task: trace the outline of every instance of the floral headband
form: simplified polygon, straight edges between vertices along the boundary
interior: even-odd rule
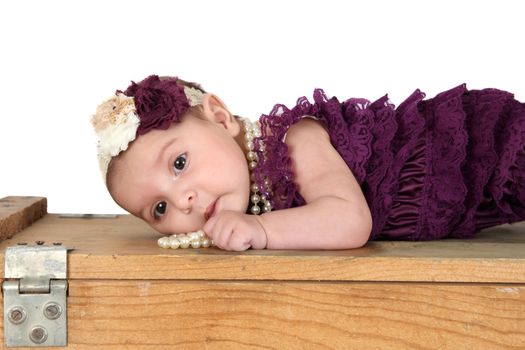
[[[111,159],[127,149],[130,143],[138,137],[154,129],[166,130],[172,123],[179,122],[182,117],[189,107],[202,104],[203,92],[196,88],[177,84],[178,77],[160,78],[156,75],[152,75],[137,84],[133,82],[124,92],[117,90],[114,97],[110,98],[97,107],[96,114],[92,117],[91,122],[98,136],[98,157],[100,169],[105,182],[108,168]]]

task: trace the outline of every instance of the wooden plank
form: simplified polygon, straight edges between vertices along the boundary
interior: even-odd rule
[[[525,349],[525,285],[430,284],[424,283],[332,283],[295,282],[140,281],[91,280],[87,281],[71,281],[69,286],[68,315],[69,349],[202,349],[361,349],[388,348],[413,349]]]
[[[0,199],[0,240],[8,239],[25,228],[29,226],[47,213],[47,200],[43,197],[33,197],[9,196]]]
[[[372,242],[362,249],[339,251],[266,251],[227,252],[212,248],[205,249],[167,250],[158,248],[156,241],[159,235],[138,219],[125,215],[112,219],[86,218],[82,219],[62,218],[58,215],[49,214],[8,241],[0,243],[1,253],[8,246],[23,242],[31,244],[40,239],[48,244],[60,242],[74,250],[69,254],[68,271],[69,279],[109,279],[238,280],[373,281],[525,283],[525,223],[504,225],[481,232],[476,238],[469,240],[456,240],[452,239],[429,242]],[[0,274],[4,265],[0,264]]]

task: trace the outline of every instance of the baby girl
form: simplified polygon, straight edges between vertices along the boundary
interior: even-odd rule
[[[91,121],[99,138],[98,155],[102,174],[109,192],[118,205],[164,234],[176,234],[202,230],[219,248],[239,251],[249,249],[347,249],[361,247],[370,239],[427,240],[447,237],[468,238],[483,228],[525,219],[525,105],[515,100],[512,94],[497,89],[469,90],[463,85],[441,93],[432,99],[424,100],[425,94],[417,90],[396,108],[385,96],[372,103],[364,99],[353,98],[340,102],[336,97],[328,98],[321,89],[315,90],[313,103],[302,97],[292,109],[279,104],[255,123],[233,114],[218,96],[207,92],[198,85],[177,78],[152,75],[138,83],[134,83],[99,106]]]

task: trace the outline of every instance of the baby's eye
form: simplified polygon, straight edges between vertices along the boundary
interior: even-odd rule
[[[183,155],[178,156],[173,163],[173,169],[176,175],[177,175],[185,168],[186,162],[186,154],[181,154]]]
[[[167,209],[167,203],[164,201],[163,201],[156,204],[155,207],[153,215],[156,220],[160,219],[160,217],[164,215]]]

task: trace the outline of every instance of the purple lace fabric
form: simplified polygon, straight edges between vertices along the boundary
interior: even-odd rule
[[[340,103],[336,97],[328,98],[321,89],[315,89],[312,103],[305,97],[300,98],[292,109],[278,103],[268,115],[261,115],[262,143],[256,141],[255,146],[260,160],[254,171],[254,179],[277,210],[306,204],[295,183],[287,147],[283,140],[289,128],[306,116],[312,116],[321,122],[329,132],[332,143],[352,171],[361,187],[372,213],[373,221],[372,239],[432,240],[447,237],[468,238],[485,227],[525,220],[525,104],[515,100],[511,93],[495,89],[469,90],[463,84],[425,100],[425,93],[417,90],[397,107],[390,103],[387,94],[374,102],[360,98],[352,98]]]

